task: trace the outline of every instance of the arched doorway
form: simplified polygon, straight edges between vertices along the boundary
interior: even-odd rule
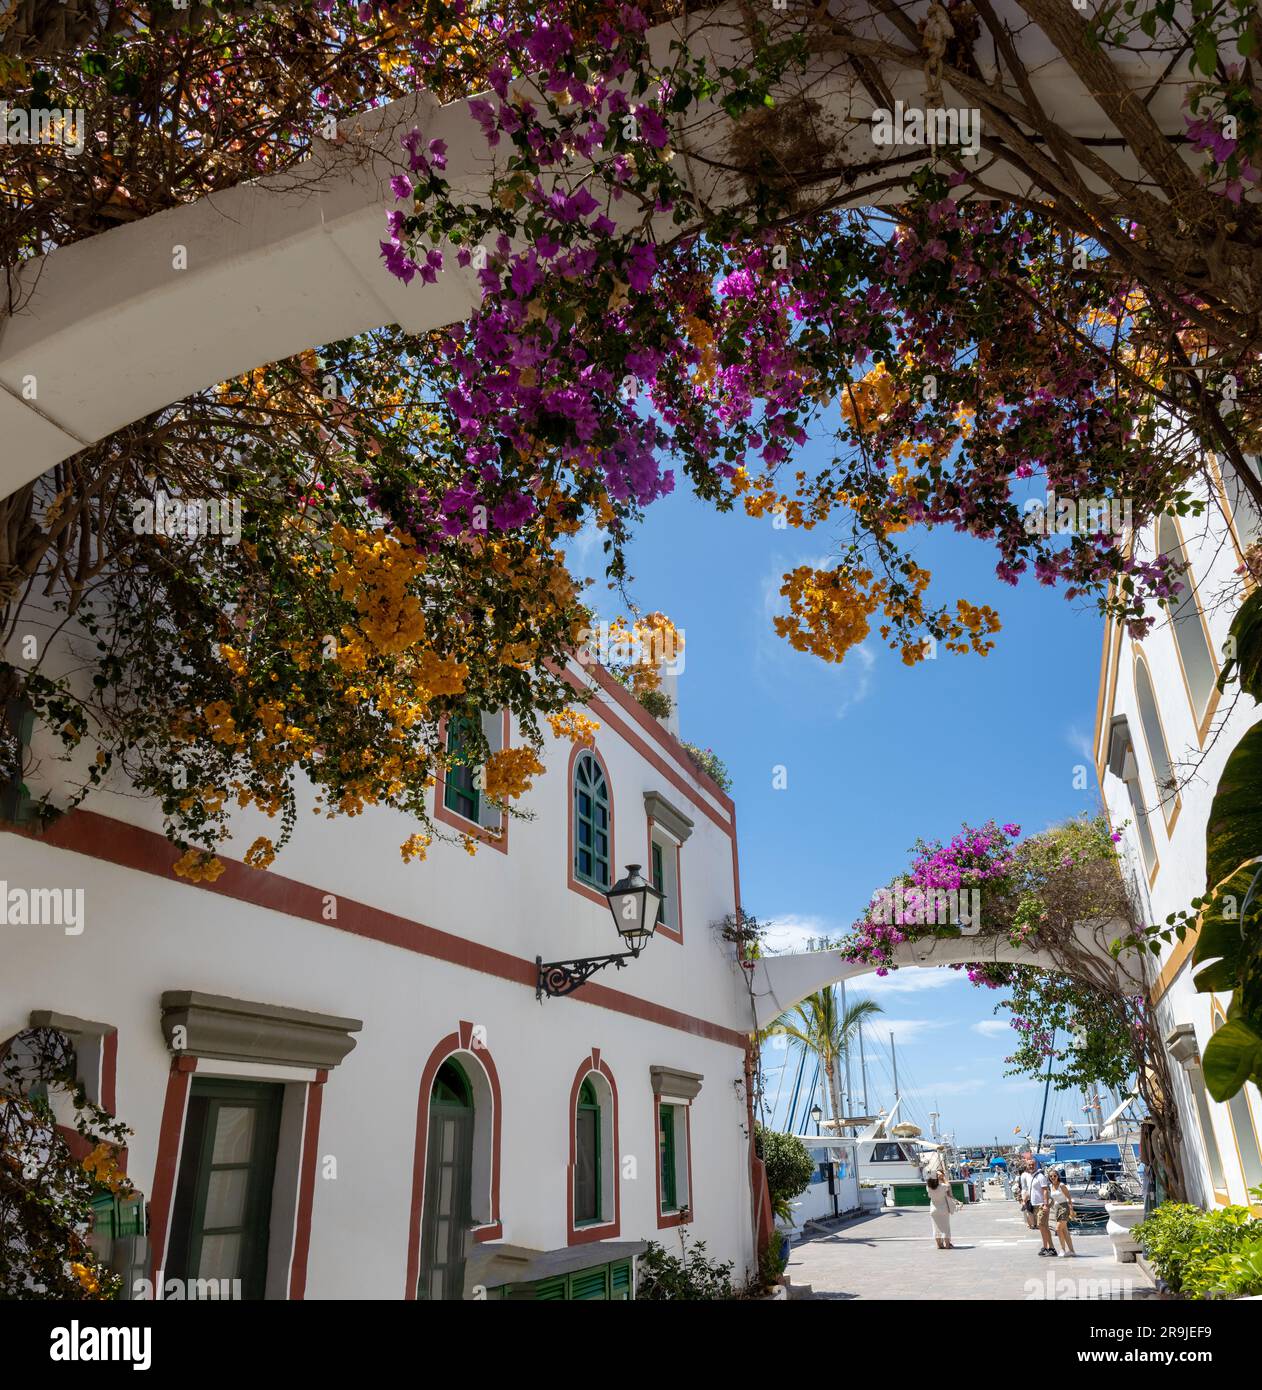
[[[468,1234],[473,1224],[471,1205],[475,1108],[472,1085],[461,1064],[450,1058],[440,1066],[430,1093],[422,1229],[421,1265],[417,1291],[418,1300],[458,1300],[464,1297],[464,1267]]]

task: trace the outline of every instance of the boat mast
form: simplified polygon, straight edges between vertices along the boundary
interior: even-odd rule
[[[866,1063],[864,1053],[864,1042],[862,1019],[859,1024],[858,1032],[861,1072],[863,1091],[863,1112],[865,1116],[869,1113],[868,1091],[867,1086]]]

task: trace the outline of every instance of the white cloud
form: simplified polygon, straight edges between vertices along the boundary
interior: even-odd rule
[[[1064,732],[1065,741],[1072,750],[1081,757],[1089,767],[1094,763],[1095,757],[1091,735],[1087,733],[1081,725],[1075,723],[1067,727]]]
[[[782,953],[806,951],[808,941],[828,937],[835,938],[841,934],[837,924],[824,917],[789,913],[776,915],[762,923],[767,929],[766,942],[771,951]]]
[[[984,1036],[999,1036],[1008,1034],[1011,1030],[1009,1021],[1000,1019],[989,1019],[980,1021],[972,1026],[974,1031]]]
[[[868,1022],[883,1042],[888,1042],[889,1036],[892,1032],[896,1043],[908,1043],[920,1040],[924,1034],[949,1026],[946,1020],[932,1019],[896,1019],[883,1015]]]
[[[577,574],[587,568],[603,539],[602,533],[592,517],[569,541],[565,547],[569,569]],[[603,571],[605,560],[603,552],[599,552],[599,568]]]
[[[937,1082],[931,1086],[901,1091],[904,1099],[913,1097],[926,1099],[931,1101],[942,1095],[965,1095],[989,1088],[991,1082],[987,1079],[979,1077],[956,1082]]]
[[[964,972],[954,971],[944,968],[902,967],[883,977],[872,975],[863,977],[862,982],[864,988],[875,995],[905,993],[919,993],[940,989],[962,981],[967,983],[967,976]]]

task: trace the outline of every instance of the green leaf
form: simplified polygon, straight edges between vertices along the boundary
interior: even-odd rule
[[[1262,1037],[1242,1019],[1236,1018],[1221,1025],[1209,1040],[1203,1055],[1203,1069],[1207,1089],[1216,1101],[1225,1102],[1237,1093],[1250,1078],[1262,1074]]]
[[[1262,854],[1262,721],[1248,730],[1232,752],[1224,768],[1212,804],[1206,830],[1207,887],[1211,893],[1243,864]]]
[[[1203,30],[1196,37],[1194,52],[1195,56],[1195,66],[1207,75],[1212,76],[1216,70],[1218,58],[1217,37],[1212,31]]]
[[[1229,630],[1229,642],[1234,643],[1234,655],[1225,661],[1217,686],[1221,692],[1232,679],[1239,679],[1242,689],[1256,700],[1262,701],[1262,589],[1258,589],[1249,597],[1236,614]]]

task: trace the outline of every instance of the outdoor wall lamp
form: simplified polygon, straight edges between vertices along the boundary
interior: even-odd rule
[[[571,994],[596,972],[612,963],[621,970],[628,959],[638,957],[658,926],[664,895],[643,878],[638,864],[628,864],[626,875],[605,893],[618,932],[629,949],[620,953],[545,963],[537,956],[537,1001],[546,995],[556,997]]]

